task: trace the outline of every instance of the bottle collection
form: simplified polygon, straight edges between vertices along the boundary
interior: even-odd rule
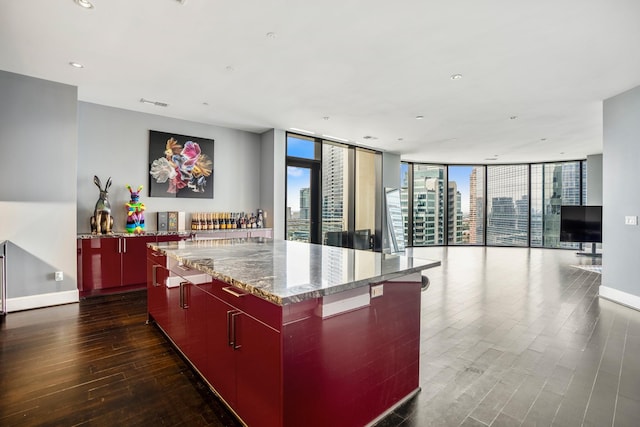
[[[261,219],[253,213],[249,214],[243,212],[239,213],[227,212],[199,212],[191,214],[191,230],[217,230],[238,229],[261,228],[263,227]]]

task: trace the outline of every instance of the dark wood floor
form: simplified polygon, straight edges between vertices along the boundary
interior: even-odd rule
[[[91,425],[96,426],[200,426],[236,426],[240,425],[223,407],[205,385],[176,353],[155,326],[146,324],[146,291],[83,299],[81,303],[8,314],[0,331],[0,426],[30,426],[34,425],[63,426]]]
[[[596,297],[601,275],[572,266],[600,262],[567,251],[511,248],[454,248],[418,248],[413,255],[443,260],[442,268],[430,271],[431,287],[422,294],[421,393],[379,423],[376,427],[471,426],[640,426],[640,312]],[[175,352],[155,327],[146,325],[145,292],[89,298],[78,304],[8,314],[0,329],[0,426],[53,425],[194,425],[237,426],[236,422]]]

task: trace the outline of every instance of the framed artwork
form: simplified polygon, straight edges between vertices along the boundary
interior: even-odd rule
[[[213,175],[214,141],[215,140],[150,130],[149,137],[149,173],[150,177],[149,192],[149,197],[198,198],[213,198]]]

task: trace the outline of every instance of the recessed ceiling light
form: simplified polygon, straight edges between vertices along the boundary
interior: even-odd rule
[[[230,65],[225,68],[227,72],[231,72],[235,71],[234,67]]]
[[[266,32],[266,37],[272,39],[273,39],[277,38],[277,34],[274,32],[268,32],[267,34]]]
[[[328,116],[324,116],[323,119],[324,120],[326,121],[330,119],[330,117]]]
[[[517,116],[513,115],[515,116],[510,116],[510,119],[513,120],[517,119],[519,117]]]
[[[77,4],[82,7],[87,9],[91,9],[94,7],[92,3],[87,0],[74,0],[76,4]]]
[[[207,102],[202,102],[202,105],[207,106],[210,104]]]
[[[403,141],[403,138],[399,138],[397,139],[399,142]]]
[[[462,74],[454,74],[449,77],[453,80],[458,80],[462,78]]]
[[[496,158],[486,158],[483,160],[490,161],[494,161],[498,159]]]
[[[420,120],[424,119],[424,116],[420,115],[419,115],[415,117],[417,119],[415,120]]]
[[[366,135],[362,137],[363,139],[368,140],[374,140],[378,139],[377,137],[369,135]]]
[[[547,140],[547,138],[541,138],[540,141],[544,141],[543,142]]]
[[[72,62],[74,61],[70,62],[69,61],[69,65],[76,68],[83,68],[85,67],[81,64],[77,62]]]

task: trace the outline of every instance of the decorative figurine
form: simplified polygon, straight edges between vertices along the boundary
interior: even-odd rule
[[[130,185],[126,185],[131,195],[131,200],[124,205],[127,209],[127,216],[126,229],[127,233],[138,234],[143,234],[145,225],[144,220],[144,215],[145,205],[139,201],[139,195],[143,187],[141,184],[135,192]]]
[[[111,207],[108,198],[108,190],[111,185],[111,178],[109,177],[103,190],[100,179],[96,176],[94,176],[94,183],[100,189],[99,198],[94,209],[94,215],[90,219],[92,234],[112,234],[113,220],[111,216]]]

